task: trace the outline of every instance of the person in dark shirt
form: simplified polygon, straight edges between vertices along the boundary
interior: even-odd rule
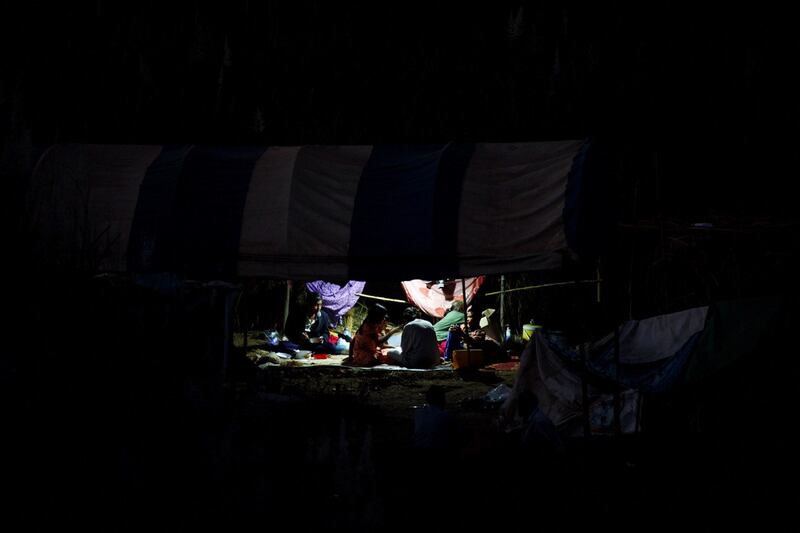
[[[328,341],[331,325],[328,314],[322,308],[322,299],[314,294],[310,294],[304,301],[288,318],[285,330],[285,334],[289,341],[297,345],[302,349],[309,350],[320,353],[336,353],[336,347]]]
[[[487,364],[495,363],[504,360],[500,343],[497,339],[498,328],[490,322],[488,317],[494,313],[494,309],[488,309],[482,314],[478,329],[473,329],[467,333],[463,323],[450,325],[449,336],[449,344],[445,349],[444,357],[449,360],[452,356],[452,350],[468,346],[472,349],[482,349]],[[467,310],[467,321],[472,327],[473,315],[472,305]]]

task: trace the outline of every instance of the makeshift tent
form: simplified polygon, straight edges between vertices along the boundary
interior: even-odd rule
[[[639,392],[664,390],[676,382],[704,326],[708,308],[702,307],[640,320],[632,320],[621,325],[618,333],[613,333],[581,350],[570,347],[560,334],[541,331],[536,334],[523,353],[513,391],[505,405],[506,413],[511,411],[521,390],[532,390],[540,399],[541,407],[550,418],[568,433],[577,434],[582,430],[581,420],[584,413],[584,401],[588,403],[589,424],[594,432],[611,432],[614,419],[612,390],[619,384],[620,391],[620,428],[624,434],[636,431]],[[584,379],[587,383],[587,395],[583,395]]]
[[[512,392],[505,401],[503,410],[507,417],[515,412],[518,394],[525,389],[535,393],[540,401],[540,407],[560,429],[565,434],[579,435],[582,427],[583,403],[582,387],[583,383],[580,370],[569,363],[569,358],[563,356],[564,347],[559,345],[559,339],[545,332],[540,332],[533,337],[523,352]],[[589,408],[590,424],[593,432],[602,433],[611,431],[614,418],[613,409],[613,395],[599,387],[593,386],[588,389],[587,401]],[[635,431],[637,415],[637,394],[636,390],[626,389],[622,395],[622,410],[620,418],[621,427],[624,434]]]
[[[623,433],[635,432],[639,412],[639,393],[662,393],[674,387],[699,384],[755,350],[768,334],[771,324],[778,322],[784,305],[777,299],[761,299],[724,302],[708,307],[699,307],[640,320],[627,321],[620,326],[618,333],[612,333],[597,342],[587,344],[583,352],[577,347],[570,347],[563,336],[554,332],[539,331],[523,352],[513,390],[503,407],[507,415],[513,411],[520,390],[531,390],[539,396],[543,411],[567,433],[580,434],[583,411],[583,378],[587,383],[587,397],[591,429],[595,432],[611,432],[613,420],[613,389],[620,386],[620,425]]]
[[[558,267],[566,255],[581,253],[580,242],[596,244],[600,240],[587,236],[601,226],[592,218],[599,211],[590,196],[601,187],[591,175],[592,143],[579,141],[554,142],[411,145],[266,147],[227,148],[198,146],[58,145],[48,148],[36,166],[29,194],[29,222],[43,264],[71,264],[102,271],[165,272],[205,279],[266,276],[288,279],[434,279]]]

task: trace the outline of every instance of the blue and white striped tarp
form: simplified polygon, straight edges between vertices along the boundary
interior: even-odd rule
[[[29,196],[30,219],[43,260],[81,264],[100,271],[171,272],[197,277],[266,276],[290,279],[402,279],[465,276],[558,267],[568,250],[565,219],[568,182],[586,174],[576,169],[588,144],[581,141],[416,145],[266,147],[229,148],[196,146],[54,145],[46,151],[35,168]]]

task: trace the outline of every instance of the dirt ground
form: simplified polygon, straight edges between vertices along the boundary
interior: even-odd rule
[[[760,447],[743,442],[735,443],[720,435],[655,434],[568,440],[566,455],[543,469],[518,449],[514,435],[499,430],[497,406],[481,400],[500,383],[512,388],[515,371],[461,373],[450,369],[422,372],[393,369],[357,369],[328,364],[303,367],[275,365],[258,370],[250,381],[238,384],[229,440],[241,468],[229,480],[240,520],[248,523],[283,516],[302,529],[333,531],[407,530],[424,526],[485,531],[511,528],[520,518],[541,515],[536,521],[578,525],[617,524],[618,529],[634,529],[653,523],[695,523],[702,529],[715,529],[740,518],[771,522],[790,507],[793,496],[767,483],[767,478],[782,467],[778,460],[759,464]],[[424,392],[435,383],[447,390],[447,407],[460,424],[462,440],[451,452],[433,457],[420,456],[411,446],[414,409],[424,403]],[[789,450],[778,451],[783,458]]]
[[[516,370],[486,368],[482,369],[453,369],[448,363],[432,370],[411,370],[383,365],[372,368],[361,368],[341,366],[344,356],[333,355],[324,360],[305,359],[280,361],[280,365],[262,364],[254,380],[260,390],[306,400],[356,401],[363,409],[375,409],[392,418],[412,419],[414,407],[424,404],[424,394],[433,384],[445,388],[447,405],[465,416],[475,411],[474,407],[492,389],[502,384],[512,388]],[[248,359],[255,363],[267,362],[264,354],[268,353],[266,343],[254,333],[248,340]]]
[[[291,528],[300,531],[411,531],[419,529],[497,531],[557,522],[560,527],[609,525],[621,530],[690,522],[702,530],[720,530],[724,522],[756,518],[764,526],[796,508],[798,493],[790,488],[798,469],[795,442],[772,431],[769,435],[737,429],[736,434],[688,435],[665,431],[616,439],[570,439],[565,456],[543,466],[519,449],[513,436],[498,430],[496,407],[480,401],[494,387],[513,384],[513,372],[461,373],[450,370],[420,372],[386,369],[357,369],[326,365],[257,367],[249,361],[222,385],[177,373],[173,376],[126,360],[83,378],[74,371],[69,380],[50,372],[51,381],[23,397],[30,403],[5,437],[12,443],[6,481],[10,486],[9,522],[43,530],[68,522],[87,530],[179,530]],[[447,405],[461,429],[460,441],[449,450],[433,454],[418,453],[411,445],[414,410],[431,384],[443,385],[447,392]]]

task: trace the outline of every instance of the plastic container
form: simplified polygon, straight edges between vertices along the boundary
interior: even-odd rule
[[[533,336],[537,330],[541,329],[541,326],[532,323],[523,325],[522,339],[526,341],[530,340]]]
[[[311,353],[309,350],[297,350],[293,356],[293,359],[305,359],[310,357]]]
[[[484,355],[482,349],[472,349],[468,350],[464,349],[457,349],[452,351],[452,365],[454,369],[465,368],[478,368],[484,365]]]

